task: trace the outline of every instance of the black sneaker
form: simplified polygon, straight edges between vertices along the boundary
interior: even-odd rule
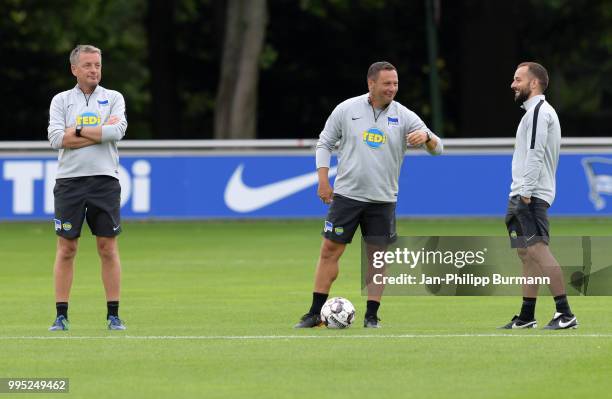
[[[364,320],[364,328],[381,328],[382,326],[378,323],[380,320],[377,316],[373,315],[365,315]]]
[[[535,319],[530,321],[524,321],[520,319],[518,315],[515,315],[509,323],[501,327],[498,328],[501,329],[524,329],[537,328],[537,322]]]
[[[308,313],[303,316],[302,317],[298,323],[293,327],[295,328],[309,328],[318,327],[323,325],[319,314],[314,314]]]
[[[575,329],[578,327],[578,323],[577,318],[573,315],[569,315],[557,312],[554,313],[553,319],[543,328],[549,330],[571,329]]]

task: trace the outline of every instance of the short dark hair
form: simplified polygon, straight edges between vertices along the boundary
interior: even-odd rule
[[[517,69],[524,66],[527,66],[528,70],[539,82],[541,88],[543,93],[547,89],[549,81],[548,71],[540,64],[535,62],[521,62],[517,67]]]
[[[393,71],[397,69],[390,63],[385,61],[380,61],[372,64],[369,68],[367,74],[367,79],[377,80],[379,72],[383,70]]]

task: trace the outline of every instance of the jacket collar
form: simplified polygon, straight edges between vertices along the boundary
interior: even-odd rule
[[[532,97],[526,101],[525,101],[521,107],[527,111],[541,101],[539,100],[545,100],[545,95],[541,94],[542,95],[537,95]]]
[[[78,82],[73,89],[79,93],[83,93],[84,94],[78,84]],[[93,92],[90,94],[92,95],[98,92],[100,89],[101,88],[100,85],[97,85]]]

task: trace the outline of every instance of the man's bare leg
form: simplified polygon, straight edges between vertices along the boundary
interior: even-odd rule
[[[561,295],[565,295],[566,293],[563,274],[559,264],[546,244],[542,242],[538,242],[528,248],[529,255],[538,266],[541,271],[541,276],[548,277],[550,278],[550,283],[549,287],[551,294],[555,297]]]
[[[67,239],[63,237],[58,237],[57,241],[56,254],[54,265],[54,283],[56,306],[56,320],[49,329],[51,331],[64,331],[69,329],[68,318],[68,305],[74,273],[74,262],[78,246],[78,238],[74,239]]]
[[[67,239],[59,236],[57,242],[56,256],[54,264],[54,276],[55,296],[56,302],[68,302],[72,285],[74,272],[74,262],[78,247],[78,239]]]
[[[366,282],[368,294],[368,299],[366,305],[366,313],[364,319],[364,327],[371,328],[377,328],[381,326],[378,323],[378,311],[385,286],[382,284],[375,284],[374,279],[374,275],[379,274],[385,275],[385,267],[379,268],[374,267],[374,252],[386,251],[387,247],[383,245],[366,244],[366,248],[368,263],[366,271]]]
[[[117,241],[116,237],[96,237],[98,253],[101,261],[101,275],[105,290],[107,301],[120,301],[120,296],[121,267]]]
[[[118,248],[117,237],[96,237],[98,253],[101,261],[101,274],[105,290],[107,302],[107,318],[109,321],[109,329],[114,330],[124,330],[126,329],[119,317],[120,283],[121,285],[121,267]]]
[[[530,256],[538,263],[539,267],[542,271],[542,275],[550,279],[549,289],[554,298],[555,304],[555,314],[552,319],[545,328],[553,330],[571,328],[576,328],[578,325],[576,318],[572,312],[569,304],[567,298],[563,274],[559,264],[551,252],[547,244],[539,242],[528,248]]]
[[[346,244],[340,243],[324,238],[323,239],[315,273],[313,297],[311,306],[309,310],[295,326],[295,328],[308,328],[315,327],[321,324],[320,315],[321,309],[327,298],[332,285],[339,273],[339,259],[346,248]]]
[[[328,294],[331,288],[331,286],[337,277],[339,272],[339,259],[343,253],[346,247],[346,244],[340,243],[324,238],[322,242],[320,253],[315,273],[314,292],[324,294]]]

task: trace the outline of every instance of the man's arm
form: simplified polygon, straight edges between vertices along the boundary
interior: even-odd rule
[[[63,147],[65,148],[76,149],[98,144],[100,143],[104,126],[113,125],[119,123],[121,119],[116,116],[112,115],[106,123],[102,126],[82,128],[79,136],[76,135],[76,127],[70,127],[65,129],[63,139]]]
[[[432,155],[440,155],[443,151],[443,145],[441,139],[431,131],[416,113],[406,109],[405,117],[406,123],[406,149],[410,147],[422,147]]]
[[[89,127],[83,127],[80,134],[82,138],[86,139],[94,144],[98,144],[103,142],[103,134],[105,127],[115,125],[121,122],[121,118],[115,115],[111,115],[108,120],[105,124],[101,126]]]
[[[90,139],[96,144],[101,143],[115,141],[113,142],[119,141],[124,137],[127,127],[127,119],[125,115],[125,102],[123,97],[119,92],[117,95],[112,104],[109,120],[103,126],[85,127],[81,130],[81,136]]]
[[[62,97],[57,95],[52,99],[49,114],[48,139],[53,149],[78,149],[96,144],[96,142],[86,137],[76,137],[76,126],[68,127],[65,126],[65,111]]]
[[[440,155],[443,150],[443,145],[441,139],[436,135],[432,132],[423,130],[416,130],[407,134],[406,138],[408,145],[415,147],[422,146],[432,155]],[[432,138],[428,141],[427,141],[430,136]]]
[[[318,177],[319,184],[318,185],[317,194],[322,201],[327,204],[331,203],[333,196],[333,188],[329,181],[329,167],[321,167],[317,169]]]
[[[524,202],[529,204],[533,192],[536,186],[542,169],[546,146],[548,139],[548,126],[550,115],[546,113],[540,113],[539,117],[534,122],[536,126],[532,125],[529,149],[527,153],[526,165],[524,170],[523,181],[523,186],[519,192]]]
[[[84,137],[76,137],[76,127],[73,126],[65,129],[63,136],[62,144],[62,148],[77,149],[97,144],[96,142],[88,138]]]
[[[56,95],[52,100],[50,105],[49,114],[48,139],[52,148],[57,150],[65,148],[64,142],[65,128],[65,111],[63,105],[63,100],[60,95]]]
[[[317,192],[318,196],[323,202],[328,203],[332,202],[333,190],[330,183],[328,174],[331,161],[331,156],[336,144],[342,137],[342,125],[343,111],[339,105],[334,110],[326,122],[325,126],[319,137],[316,147],[316,164],[319,182]]]

